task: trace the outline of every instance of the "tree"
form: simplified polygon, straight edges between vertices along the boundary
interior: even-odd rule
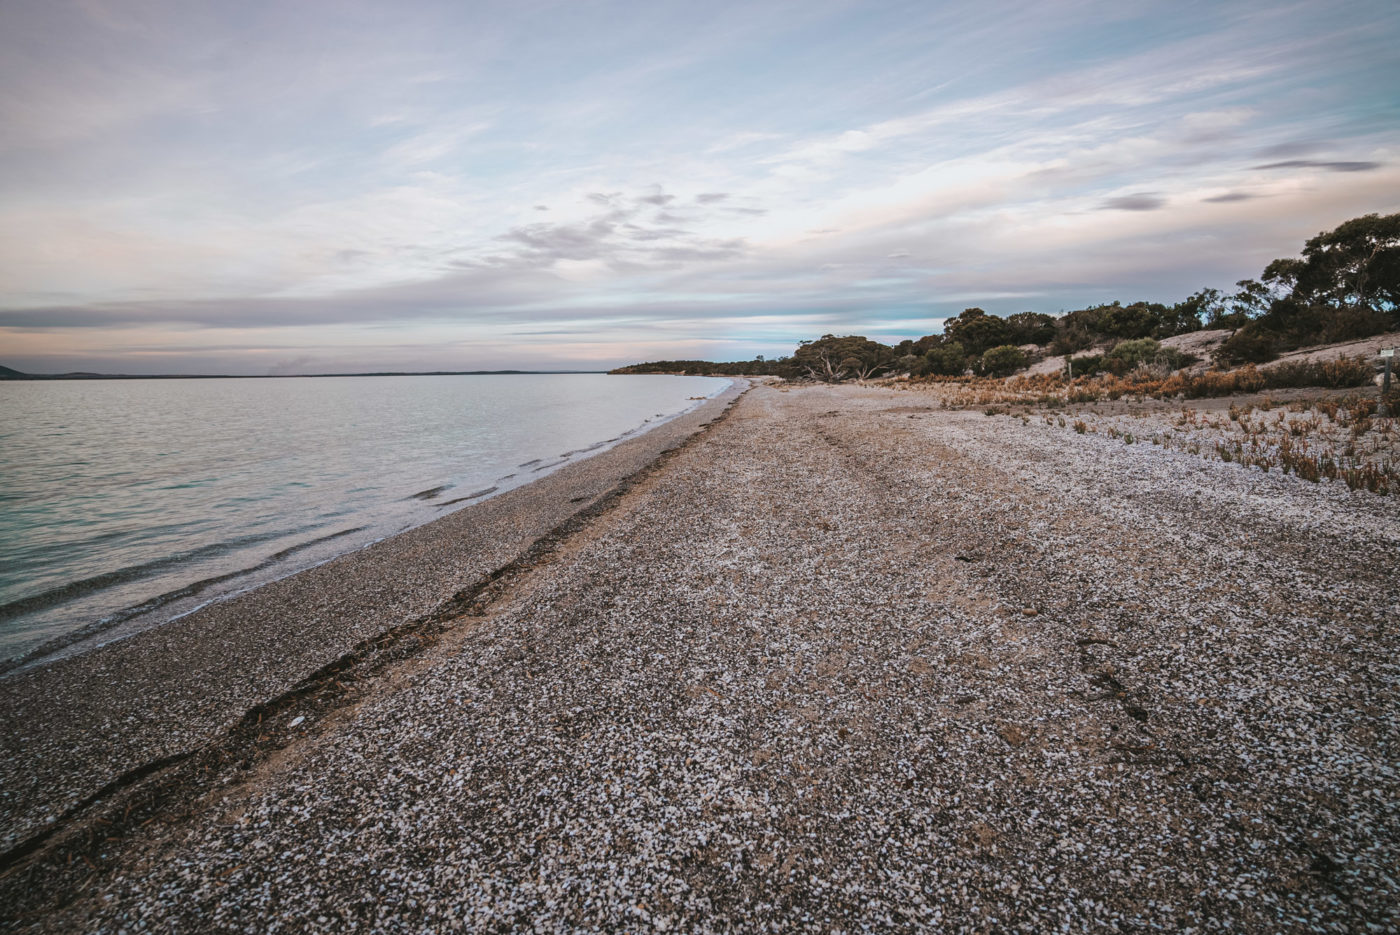
[[[917,355],[911,353],[899,356],[895,362],[895,366],[898,371],[913,375],[918,375],[925,359]]]
[[[1200,330],[1204,323],[1219,318],[1223,310],[1223,300],[1220,291],[1212,288],[1204,288],[1185,299],[1176,303],[1159,316],[1159,324],[1155,332],[1156,337],[1163,338]]]
[[[853,376],[859,379],[866,379],[884,369],[893,360],[893,349],[887,346],[860,336],[837,337],[829,334],[816,341],[803,342],[791,358],[799,372],[806,376],[826,382],[836,382]]]
[[[1301,257],[1276,259],[1267,265],[1258,281],[1243,279],[1231,300],[1233,321],[1239,321],[1238,330],[1217,350],[1217,358],[1225,362],[1263,361],[1275,358],[1278,352],[1312,343],[1326,343],[1357,339],[1400,325],[1400,213],[1386,216],[1371,214],[1344,222],[1333,230],[1320,233],[1306,242]]]
[[[1045,345],[1051,342],[1055,335],[1055,319],[1047,314],[1032,312],[1024,312],[1010,315],[1006,320],[1009,333],[1009,343],[1020,345],[1030,344]]]
[[[973,307],[965,309],[957,318],[944,322],[944,339],[961,343],[970,355],[980,356],[986,349],[1007,343],[1011,338],[1011,332],[1006,322],[999,317],[989,315],[983,309]]]
[[[1100,324],[1106,312],[1111,309],[1117,307],[1117,302],[1110,306],[1096,306],[1070,312],[1059,319],[1056,323],[1056,334],[1051,344],[1050,351],[1055,354],[1069,354],[1089,347],[1100,337]]]
[[[1286,287],[1294,299],[1309,304],[1322,304],[1334,307],[1357,307],[1375,312],[1394,314],[1400,301],[1400,213],[1384,216],[1369,214],[1343,223],[1333,230],[1320,233],[1306,242],[1302,259],[1275,260],[1264,272],[1265,281]]]
[[[1151,335],[1160,322],[1152,304],[1146,303],[1137,303],[1126,307],[1116,305],[1106,310],[1099,323],[1100,332],[1107,335],[1127,339],[1143,338]]]

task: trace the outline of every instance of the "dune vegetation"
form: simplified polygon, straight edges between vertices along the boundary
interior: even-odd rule
[[[952,380],[980,387],[980,380],[1012,381],[1013,385],[994,392],[1054,393],[1070,400],[1124,395],[1201,397],[1293,386],[1354,387],[1373,379],[1366,362],[1287,363],[1261,368],[1287,351],[1308,346],[1349,341],[1400,329],[1400,214],[1370,215],[1348,221],[1305,242],[1301,257],[1274,260],[1257,279],[1241,280],[1231,295],[1207,287],[1173,304],[1143,301],[1097,305],[1055,316],[1029,311],[1001,317],[973,307],[944,322],[943,332],[889,345],[859,335],[827,335],[802,343],[786,358],[723,362],[692,360],[653,361],[620,368],[614,373],[677,373],[719,375],[769,375],[794,380],[833,382],[897,376],[918,380]],[[1210,370],[1182,371],[1203,362],[1163,341],[1205,329],[1230,331],[1214,352]],[[1015,384],[1016,375],[1049,356],[1065,357],[1065,373]]]

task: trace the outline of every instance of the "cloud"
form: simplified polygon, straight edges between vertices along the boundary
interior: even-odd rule
[[[617,226],[611,221],[606,219],[599,219],[578,225],[539,223],[514,228],[497,239],[518,243],[526,247],[530,255],[546,262],[562,259],[583,260],[596,258],[602,254],[604,245],[613,234]]]
[[[1166,206],[1166,200],[1154,193],[1137,193],[1129,195],[1121,196],[1106,199],[1102,204],[1103,209],[1145,212],[1158,210]]]
[[[651,241],[681,238],[688,235],[688,231],[678,228],[645,228],[632,224],[626,224],[625,229],[628,237],[634,240],[645,241]]]
[[[1324,143],[1316,141],[1303,141],[1289,141],[1271,145],[1257,150],[1256,155],[1261,158],[1281,158],[1302,156],[1326,148]]]
[[[640,196],[635,199],[636,202],[658,206],[664,206],[675,200],[675,196],[663,192],[658,186],[655,191],[646,195]]]
[[[1367,161],[1325,161],[1303,160],[1288,160],[1255,166],[1256,170],[1276,170],[1294,168],[1317,168],[1335,172],[1358,172],[1371,171],[1381,168],[1382,163]]]
[[[739,257],[748,249],[744,238],[706,236],[685,226],[687,218],[665,210],[652,210],[651,205],[664,205],[676,199],[656,191],[630,197],[617,193],[587,198],[592,204],[609,207],[604,211],[566,223],[536,222],[514,226],[494,239],[499,243],[518,246],[517,250],[483,258],[454,260],[448,265],[454,269],[503,268],[547,268],[563,262],[599,261],[621,271],[640,273],[654,267],[692,261],[705,262]]]
[[[693,245],[663,248],[655,252],[657,256],[665,260],[680,261],[711,261],[737,258],[746,252],[747,244],[741,237],[731,239],[700,242]]]
[[[653,4],[616,18],[622,0],[584,6],[541,0],[555,29],[539,30],[541,3],[425,4],[410,18],[358,3],[347,16],[330,0],[246,0],[247,14],[173,0],[30,2],[0,32],[0,205],[0,345],[63,334],[101,349],[270,348],[255,370],[304,356],[333,361],[376,355],[392,328],[426,360],[464,342],[494,349],[504,366],[535,351],[491,331],[498,327],[595,336],[591,354],[643,331],[677,347],[760,336],[778,344],[830,330],[907,326],[917,336],[969,303],[996,311],[1055,310],[1116,298],[1176,299],[1206,284],[1227,285],[1354,214],[1400,210],[1400,128],[1376,119],[1378,76],[1400,40],[1400,24],[1368,3],[1276,7],[1258,0],[1198,7],[1188,31],[1160,4],[1105,23],[1099,0],[1013,9],[1002,0],[951,11],[946,4],[762,3],[717,7]],[[1375,162],[1328,161],[1336,153]]]

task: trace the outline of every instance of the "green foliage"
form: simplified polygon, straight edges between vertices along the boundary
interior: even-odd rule
[[[1165,310],[1163,306],[1146,303],[1139,303],[1127,307],[1115,306],[1106,310],[1100,320],[1098,329],[1101,334],[1125,339],[1144,338],[1152,334],[1160,322],[1158,309]]]
[[[1071,369],[1071,374],[1075,377],[1090,375],[1098,372],[1102,369],[1103,357],[1099,355],[1085,355],[1083,356],[1070,358],[1069,364]]]
[[[1375,373],[1372,365],[1362,357],[1343,357],[1320,361],[1289,361],[1261,369],[1267,388],[1285,388],[1315,386],[1338,388],[1362,386],[1372,383]]]
[[[1145,363],[1153,363],[1162,349],[1160,343],[1150,338],[1142,338],[1133,340],[1126,340],[1119,343],[1106,355],[1107,359],[1118,362],[1129,368]]]
[[[828,334],[815,341],[803,342],[793,354],[791,362],[798,375],[829,382],[838,382],[845,379],[866,379],[885,371],[895,360],[894,349],[861,336],[849,336],[839,337]]]
[[[1008,343],[1018,345],[1034,344],[1044,346],[1054,339],[1055,331],[1055,319],[1050,315],[1032,312],[1024,312],[1010,315],[1006,320],[1009,332]]]
[[[628,365],[611,370],[610,374],[674,374],[697,375],[759,375],[790,376],[791,370],[787,357],[766,362],[761,356],[751,361],[717,362],[698,360],[665,360]]]
[[[999,372],[1014,359],[1002,348],[1034,344],[1061,356],[1111,344],[1114,349],[1101,356],[1087,355],[1072,359],[1075,375],[1106,370],[1118,375],[1143,366],[1178,368],[1189,361],[1153,341],[1209,327],[1235,329],[1217,352],[1217,362],[1232,365],[1272,361],[1280,352],[1305,345],[1349,341],[1400,326],[1400,215],[1370,214],[1344,223],[1307,241],[1300,257],[1275,260],[1256,279],[1243,279],[1229,297],[1207,287],[1170,306],[1155,302],[1112,303],[1071,311],[1056,319],[1042,313],[1020,312],[1004,319],[973,306],[945,322],[943,334],[907,340],[892,348],[860,336],[829,336],[803,343],[791,358],[720,363],[701,361],[660,361],[618,369],[622,373],[770,374],[827,380],[862,379],[896,370],[917,375],[962,375],[971,366],[981,372]]]
[[[967,308],[956,318],[944,323],[944,335],[946,340],[959,342],[970,356],[981,356],[987,349],[1006,344],[1011,340],[1012,332],[1006,321],[997,316],[989,315],[981,308]]]
[[[1217,352],[1217,361],[1229,364],[1272,360],[1282,351],[1308,345],[1354,340],[1400,326],[1400,214],[1384,216],[1372,214],[1346,222],[1305,242],[1302,258],[1280,258],[1268,264],[1261,277],[1263,281],[1242,280],[1232,302],[1237,314],[1247,318]]]
[[[1370,214],[1343,223],[1333,230],[1321,233],[1306,242],[1302,259],[1276,260],[1265,269],[1264,279],[1288,288],[1294,299],[1305,304],[1319,304],[1335,307],[1354,307],[1393,314],[1400,303],[1400,213],[1384,216]]]
[[[1201,329],[1206,323],[1218,320],[1223,313],[1223,299],[1219,290],[1211,288],[1203,288],[1180,302],[1176,303],[1159,316],[1159,323],[1154,332],[1155,337],[1162,338],[1193,332]]]
[[[969,356],[963,345],[957,341],[948,341],[937,345],[928,351],[924,358],[925,364],[919,375],[930,374],[952,376],[962,375],[967,369]]]
[[[1262,329],[1247,326],[1238,330],[1215,351],[1215,358],[1217,362],[1228,364],[1253,363],[1262,363],[1278,358],[1277,341]]]
[[[914,375],[919,375],[921,367],[923,366],[924,358],[912,353],[906,353],[895,360],[894,367],[897,371]],[[901,342],[911,344],[913,342]]]
[[[1026,353],[1019,347],[1015,345],[1004,345],[992,348],[984,352],[979,363],[979,370],[983,375],[997,377],[1004,377],[1027,366],[1028,360]]]
[[[1104,316],[1105,310],[1113,306],[1097,306],[1071,312],[1063,316],[1057,321],[1056,334],[1051,343],[1050,350],[1052,354],[1065,355],[1091,347],[1102,335],[1100,324]]]

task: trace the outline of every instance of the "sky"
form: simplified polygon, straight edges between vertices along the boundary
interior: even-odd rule
[[[1224,289],[1352,216],[1400,211],[1400,6],[1393,2],[1254,2],[757,0],[700,2],[335,0],[5,0],[0,5],[0,364],[34,372],[275,374],[438,369],[599,369],[647,359],[782,357],[804,338],[856,332],[888,343],[933,332],[964,307],[1056,313],[1112,300],[1176,301],[1205,286]]]

